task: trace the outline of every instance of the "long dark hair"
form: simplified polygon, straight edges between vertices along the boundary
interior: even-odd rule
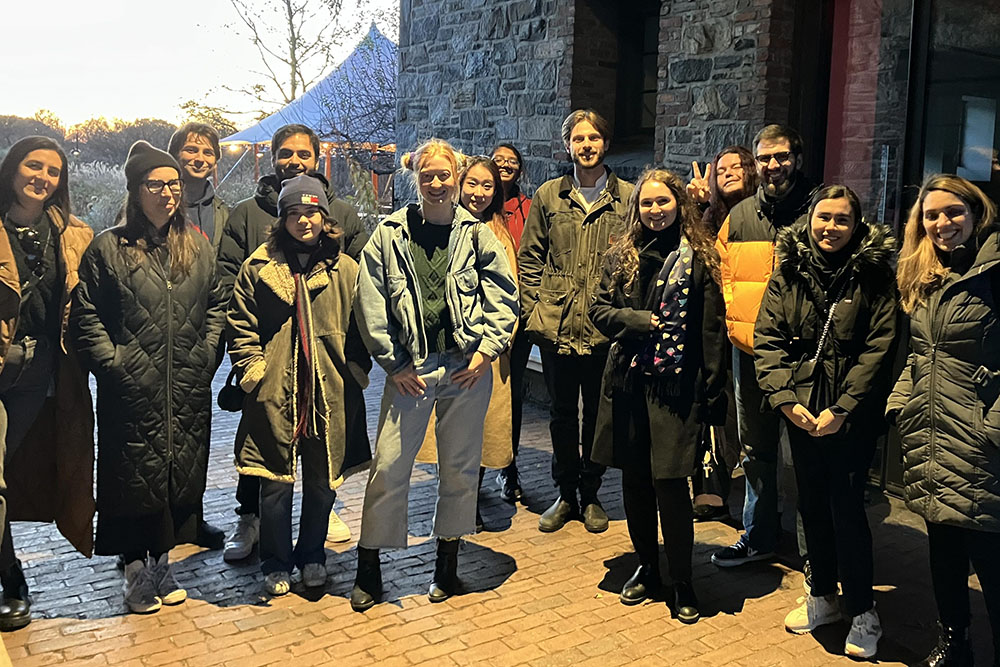
[[[0,164],[0,218],[5,217],[16,200],[16,194],[13,188],[13,180],[18,168],[28,154],[36,150],[52,150],[58,154],[62,162],[62,169],[58,185],[53,193],[44,203],[45,208],[55,206],[67,221],[72,210],[69,193],[68,161],[65,153],[59,144],[51,138],[40,136],[28,136],[17,141],[11,148]]]
[[[696,206],[686,192],[686,184],[677,176],[665,168],[648,169],[640,176],[629,199],[624,232],[608,251],[608,260],[612,267],[612,289],[620,289],[623,294],[630,294],[638,272],[638,255],[644,228],[639,215],[640,190],[646,182],[652,180],[659,181],[668,187],[677,202],[677,218],[674,224],[680,225],[683,233],[698,259],[703,262],[714,280],[721,285],[720,260],[714,246],[714,239],[699,221]]]
[[[473,156],[466,159],[458,181],[460,192],[469,172],[473,167],[482,166],[490,172],[495,184],[494,195],[490,203],[483,212],[481,219],[488,224],[490,228],[506,247],[514,248],[515,246],[512,235],[507,226],[504,211],[504,198],[499,169],[489,156]]]
[[[701,219],[713,234],[718,232],[731,208],[719,191],[717,174],[718,164],[722,157],[729,154],[734,154],[738,156],[743,170],[742,189],[731,198],[734,203],[738,202],[753,195],[759,186],[759,178],[753,153],[744,147],[736,145],[732,145],[724,148],[716,155],[711,164],[711,176],[709,180],[710,196],[709,204]]]
[[[194,236],[198,232],[188,223],[184,210],[182,195],[178,195],[179,201],[177,208],[167,223],[168,229],[166,243],[170,259],[170,276],[172,280],[178,281],[189,275],[198,253],[197,242]],[[137,261],[143,262],[150,250],[148,238],[155,228],[141,209],[139,188],[144,187],[143,183],[148,172],[128,190],[124,210],[124,216],[119,225],[125,230],[125,236],[133,243],[125,248]]]

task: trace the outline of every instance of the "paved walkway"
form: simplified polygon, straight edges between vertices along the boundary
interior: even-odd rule
[[[430,605],[425,595],[433,569],[434,547],[429,538],[434,498],[433,470],[419,465],[413,476],[410,549],[382,557],[387,600],[365,614],[353,613],[347,601],[354,577],[355,543],[328,546],[329,581],[322,594],[299,591],[272,601],[263,596],[256,558],[236,567],[223,563],[221,554],[183,546],[170,555],[191,598],[184,604],[146,617],[124,614],[120,573],[111,557],[82,558],[48,525],[16,524],[14,537],[35,599],[33,624],[3,637],[15,666],[51,665],[326,665],[562,665],[611,667],[620,664],[681,665],[696,667],[851,664],[841,655],[847,625],[830,626],[810,637],[785,633],[781,619],[803,594],[801,574],[783,563],[757,564],[725,572],[708,563],[711,550],[736,540],[738,529],[721,522],[696,526],[695,583],[705,618],[691,627],[678,623],[662,600],[628,608],[618,602],[618,592],[636,565],[624,523],[618,474],[609,471],[601,496],[613,522],[605,535],[590,535],[578,521],[548,536],[537,531],[538,514],[555,498],[549,475],[550,449],[545,415],[534,407],[526,411],[520,463],[529,502],[516,508],[497,499],[490,475],[483,487],[483,512],[488,530],[464,541],[458,570],[469,591],[442,604]],[[877,602],[885,630],[879,656],[884,664],[909,664],[932,644],[934,613],[929,587],[925,540],[919,521],[896,501],[877,497],[869,513],[875,535]],[[231,530],[235,475],[231,461],[232,415],[222,415],[215,424],[206,513],[212,523]],[[354,476],[344,484],[336,508],[354,532],[358,531],[365,476]],[[980,593],[973,596],[978,664],[989,665],[988,626]],[[381,381],[377,377],[368,393],[372,435]],[[788,553],[794,552],[794,536],[785,536]]]

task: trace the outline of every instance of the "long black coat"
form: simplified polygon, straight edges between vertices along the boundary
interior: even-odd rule
[[[224,324],[225,313],[212,247],[200,232],[189,226],[199,248],[189,275],[177,281],[169,280],[169,263],[149,254],[138,261],[134,253],[135,239],[128,237],[122,225],[99,233],[83,256],[70,317],[70,331],[83,365],[96,376],[98,387],[97,410],[98,435],[97,510],[104,517],[138,517],[160,511],[169,505],[188,506],[199,504],[206,485],[215,349]]]
[[[627,383],[623,389],[615,378],[622,376],[634,355],[640,351],[651,335],[649,327],[652,303],[658,293],[653,284],[663,262],[641,253],[638,276],[630,294],[625,295],[620,288],[612,289],[611,265],[606,259],[599,289],[589,314],[597,329],[612,342],[602,381],[602,390],[591,457],[596,462],[619,468],[634,467],[638,452],[645,456],[646,447],[637,445],[636,434],[646,432],[647,424],[637,424],[636,419],[648,418],[649,450],[654,479],[684,478],[695,470],[703,424],[721,425],[725,423],[727,398],[725,393],[727,336],[724,318],[724,302],[719,288],[702,261],[695,255],[692,272],[693,283],[688,303],[686,347],[681,376],[682,391],[680,396],[663,399],[646,391],[645,382]],[[636,402],[642,402],[646,410],[634,410]]]
[[[889,389],[889,376],[896,331],[897,305],[894,270],[894,241],[886,225],[860,225],[855,231],[860,241],[842,268],[824,281],[812,256],[818,251],[809,242],[809,222],[800,222],[779,232],[775,247],[779,265],[768,283],[755,327],[754,349],[757,378],[771,410],[786,404],[802,403],[816,416],[822,410],[836,406],[849,414],[838,435],[858,444],[871,445],[886,426],[882,414]],[[814,373],[808,371],[823,331],[831,303],[841,295]]]
[[[1000,533],[1000,310],[997,299],[1000,294],[1000,232],[995,231],[984,240],[971,267],[959,276],[953,276],[910,315],[910,352],[908,362],[889,399],[887,412],[895,412],[904,450],[904,496],[908,507],[928,521]]]

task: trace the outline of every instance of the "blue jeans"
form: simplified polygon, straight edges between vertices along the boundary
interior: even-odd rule
[[[311,439],[300,442],[298,447],[302,455],[302,498],[298,537],[293,550],[292,541],[292,504],[294,484],[260,478],[260,524],[259,553],[262,571],[265,575],[279,571],[289,572],[295,567],[301,569],[308,563],[325,563],[326,557],[324,546],[328,528],[329,515],[336,498],[336,492],[330,489],[325,465],[321,470],[307,469],[322,467],[312,463],[326,458],[326,443],[318,440]],[[304,451],[307,447],[316,450],[311,457]]]
[[[780,433],[780,420],[778,414],[764,404],[764,397],[756,378],[753,356],[733,347],[733,374],[737,413],[737,420],[740,443],[744,451],[743,466],[746,484],[746,491],[743,518],[745,532],[741,540],[757,551],[770,552],[775,550],[779,531],[778,510],[778,457]]]
[[[484,421],[492,391],[492,373],[488,370],[471,389],[463,389],[451,380],[452,373],[467,367],[467,360],[458,351],[432,354],[415,371],[426,384],[424,393],[417,397],[400,394],[391,378],[386,379],[382,401],[376,446],[364,500],[359,547],[374,548],[406,548],[408,529],[408,496],[413,465],[424,438],[432,410],[436,413],[435,433],[438,451],[438,491],[434,519],[433,536],[444,538],[455,538],[475,532],[475,514],[482,450]]]

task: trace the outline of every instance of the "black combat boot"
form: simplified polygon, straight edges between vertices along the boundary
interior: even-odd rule
[[[437,545],[437,552],[434,575],[428,595],[430,602],[441,602],[456,594],[458,589],[457,564],[457,556],[460,544],[460,539],[447,540],[438,538]]]
[[[969,628],[952,628],[939,624],[939,638],[937,643],[925,659],[918,663],[915,667],[974,667],[974,662],[972,648],[969,638]]]
[[[371,549],[358,546],[358,563],[355,584],[352,590],[350,600],[352,608],[356,611],[361,612],[368,610],[382,599],[383,589],[378,549]]]
[[[0,582],[3,588],[3,601],[0,605],[0,631],[13,631],[27,626],[31,620],[30,612],[31,602],[26,581],[23,572],[20,561],[15,561],[14,565],[6,572],[0,574]]]

